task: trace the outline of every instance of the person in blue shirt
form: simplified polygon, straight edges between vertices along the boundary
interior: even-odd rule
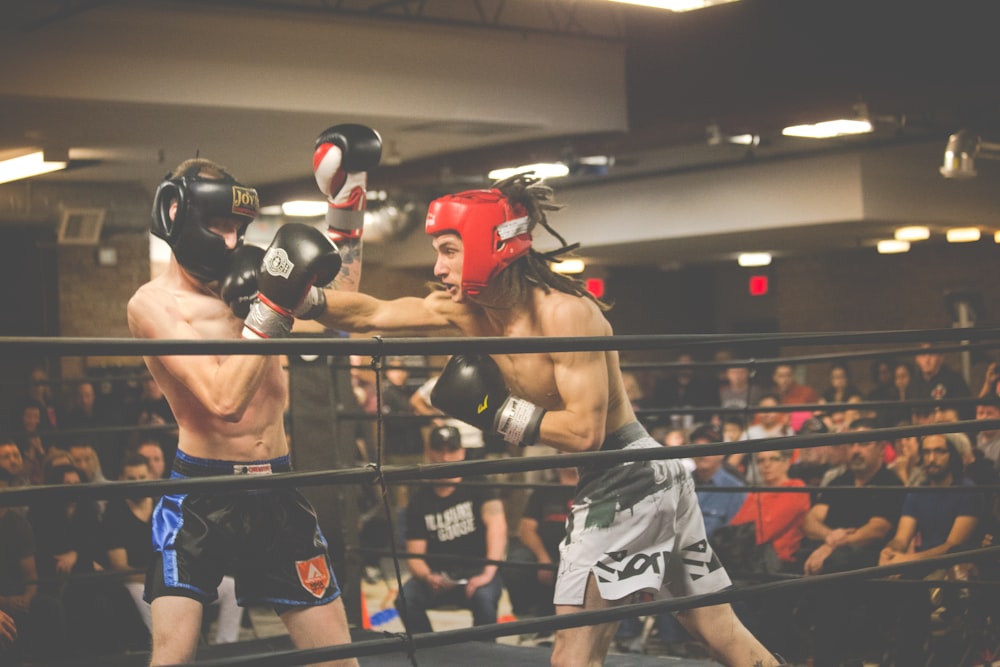
[[[722,466],[725,456],[721,455],[694,457],[695,466],[692,475],[696,484],[699,488],[696,493],[705,523],[706,534],[710,540],[715,532],[723,526],[728,525],[745,501],[746,493],[709,491],[701,488],[706,486],[725,487],[745,487],[744,481],[727,470]],[[699,426],[692,431],[690,438],[691,444],[709,444],[722,442],[721,435],[710,426]]]

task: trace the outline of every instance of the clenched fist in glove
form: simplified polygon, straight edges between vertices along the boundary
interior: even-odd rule
[[[320,231],[308,225],[293,223],[281,226],[264,255],[257,277],[258,293],[244,322],[243,337],[248,338],[271,338],[288,336],[296,316],[305,319],[317,316],[325,307],[325,297],[322,290],[315,286],[328,284],[340,269],[341,260],[337,247]]]
[[[431,404],[447,414],[474,426],[485,432],[499,434],[507,443],[523,447],[535,444],[538,438],[542,419],[546,411],[539,406],[510,394],[497,365],[490,356],[474,354],[466,355],[456,354],[447,362],[431,393]]]
[[[341,124],[330,127],[320,134],[316,141],[313,159],[314,174],[319,189],[327,196],[330,206],[327,216],[328,232],[332,241],[339,243],[345,240],[360,238],[363,228],[363,213],[366,203],[367,172],[375,168],[380,162],[382,143],[381,138],[375,130],[359,124]]]
[[[223,277],[220,287],[220,295],[230,308],[235,316],[242,319],[248,315],[252,301],[257,297],[258,289],[257,274],[264,256],[264,250],[260,247],[249,245],[244,245],[237,248],[233,253],[227,274]]]

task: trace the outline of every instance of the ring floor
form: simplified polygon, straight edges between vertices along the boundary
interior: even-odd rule
[[[534,645],[532,638],[510,636],[498,638],[497,642],[469,642],[459,645],[419,649],[416,655],[418,665],[440,667],[474,664],[485,665],[510,665],[547,667],[550,663],[551,645]],[[241,630],[239,643],[222,645],[201,644],[196,660],[224,659],[286,651],[294,649],[281,621],[269,608],[248,608],[247,620]],[[672,667],[713,667],[719,664],[710,660],[665,655],[617,652],[614,648],[604,664],[608,667],[649,667],[666,664]],[[391,608],[395,593],[395,582],[377,581],[373,583],[365,581],[362,585],[366,608],[370,616]],[[45,667],[146,667],[150,658],[147,652],[136,652],[113,657],[105,656],[98,660],[70,661]],[[436,631],[457,629],[471,626],[471,614],[464,610],[430,610],[429,616]],[[362,667],[411,667],[407,654],[399,652],[365,657],[360,660]],[[395,634],[404,631],[401,621],[396,617],[369,630],[352,631],[354,641],[361,641],[382,638],[385,633]],[[510,604],[505,592],[497,609],[500,619],[510,615]],[[18,667],[42,667],[38,662],[24,662]],[[211,636],[213,628],[209,628],[206,636]]]

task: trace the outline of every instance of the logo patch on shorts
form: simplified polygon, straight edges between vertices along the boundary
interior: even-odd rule
[[[330,580],[330,574],[325,556],[320,555],[305,561],[296,561],[296,566],[299,579],[305,589],[318,599],[322,597],[328,587]]]

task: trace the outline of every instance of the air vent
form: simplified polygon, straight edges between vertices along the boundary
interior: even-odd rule
[[[99,241],[106,211],[106,209],[64,209],[59,224],[57,240],[58,244],[71,245],[96,245]]]

